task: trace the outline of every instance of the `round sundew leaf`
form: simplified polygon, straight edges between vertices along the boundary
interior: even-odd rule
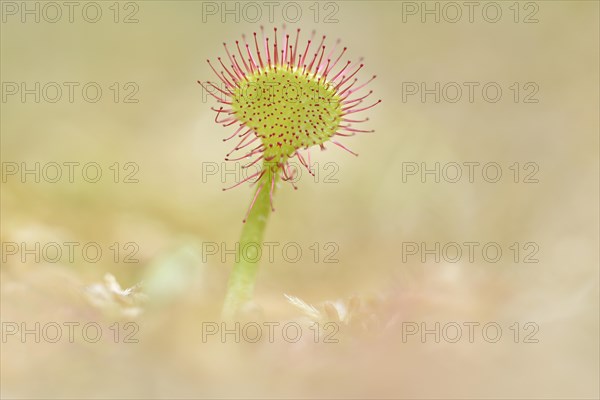
[[[339,128],[342,116],[342,108],[340,99],[334,86],[321,76],[295,68],[270,66],[248,74],[233,92],[232,109],[237,119],[253,130],[261,139],[264,146],[264,158],[285,162],[296,150],[322,144],[331,138]]]

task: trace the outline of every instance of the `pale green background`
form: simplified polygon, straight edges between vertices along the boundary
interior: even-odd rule
[[[2,266],[2,321],[115,321],[115,314],[90,305],[80,291],[110,271],[125,288],[144,280],[152,288],[142,316],[133,318],[140,324],[139,344],[38,344],[14,340],[2,345],[2,396],[7,398],[108,397],[120,398],[277,397],[598,398],[598,58],[599,54],[598,3],[594,1],[541,1],[536,24],[513,23],[509,2],[500,3],[505,14],[498,24],[486,23],[477,12],[473,23],[420,23],[416,16],[402,23],[402,2],[339,2],[338,23],[314,23],[310,2],[302,2],[303,19],[287,26],[328,35],[329,44],[341,37],[351,59],[366,57],[364,78],[378,74],[371,87],[384,103],[367,113],[375,133],[342,141],[361,156],[356,158],[334,147],[314,157],[320,162],[334,161],[339,167],[336,184],[314,183],[305,172],[297,192],[285,185],[278,191],[266,241],[297,242],[306,250],[313,242],[339,244],[338,264],[314,263],[307,253],[299,263],[264,263],[259,274],[256,297],[264,321],[296,320],[301,314],[282,297],[286,292],[314,304],[357,296],[374,306],[383,325],[373,333],[340,335],[340,344],[281,343],[250,345],[200,343],[200,321],[216,320],[231,262],[222,263],[215,257],[180,268],[167,258],[205,242],[235,242],[252,193],[248,186],[224,193],[218,178],[202,183],[202,162],[221,162],[232,145],[221,141],[232,131],[216,125],[197,80],[215,79],[204,60],[224,55],[221,44],[258,29],[258,24],[202,20],[202,1],[139,1],[138,24],[114,24],[108,3],[101,2],[105,16],[96,24],[85,23],[77,13],[75,23],[21,23],[12,16],[1,27],[2,82],[99,82],[106,92],[100,102],[23,103],[13,99],[1,104],[2,162],[96,161],[106,173],[113,162],[139,164],[138,184],[94,183],[21,183],[14,179],[2,184],[2,242],[94,241],[102,244],[138,242],[140,263],[21,263],[14,257]],[[511,323],[533,321],[540,326],[537,344],[512,343],[402,343],[397,321],[497,321],[506,331]],[[537,264],[513,263],[507,254],[501,263],[422,263],[416,258],[402,264],[401,242],[500,242],[505,250],[513,242],[536,242],[540,248]],[[498,162],[506,174],[498,184],[485,183],[479,174],[475,183],[402,182],[402,162]],[[505,91],[501,102],[420,102],[417,96],[402,102],[402,82],[498,82]],[[113,82],[139,84],[138,104],[114,104],[106,88]],[[540,88],[537,104],[513,103],[508,87],[514,82],[536,82]],[[538,184],[513,184],[508,167],[515,162],[539,164]],[[265,16],[260,23],[273,27]]]

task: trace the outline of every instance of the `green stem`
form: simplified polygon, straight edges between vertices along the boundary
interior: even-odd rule
[[[236,318],[240,308],[252,298],[256,277],[262,252],[262,244],[267,221],[271,211],[270,194],[273,174],[275,174],[275,182],[278,178],[277,167],[265,161],[262,166],[265,172],[257,184],[257,192],[252,196],[257,198],[244,224],[242,231],[235,263],[229,279],[227,291],[221,317],[225,320],[232,320]]]

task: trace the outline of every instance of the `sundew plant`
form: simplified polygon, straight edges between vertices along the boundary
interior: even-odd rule
[[[364,65],[361,59],[356,62],[345,60],[347,47],[341,48],[339,39],[330,49],[325,45],[326,35],[315,41],[315,31],[305,43],[301,43],[301,29],[291,35],[274,27],[272,38],[265,34],[263,28],[258,38],[255,31],[249,44],[245,36],[230,47],[224,42],[226,57],[208,63],[218,79],[214,81],[198,82],[218,101],[218,106],[213,108],[216,122],[232,129],[233,133],[225,139],[238,141],[225,160],[242,162],[244,169],[252,169],[245,179],[224,190],[232,189],[245,183],[254,184],[256,188],[245,216],[239,246],[245,253],[239,256],[230,277],[222,315],[226,319],[236,318],[241,307],[251,299],[258,268],[257,253],[260,248],[269,215],[274,210],[274,195],[279,182],[288,182],[295,190],[294,173],[288,162],[294,158],[311,173],[311,148],[318,147],[324,151],[329,144],[351,154],[358,155],[339,141],[345,137],[374,132],[360,126],[369,119],[361,115],[382,101],[371,99],[372,90],[366,89],[375,76],[361,82],[358,77]]]

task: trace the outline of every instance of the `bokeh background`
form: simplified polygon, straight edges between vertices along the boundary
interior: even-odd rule
[[[272,22],[264,5],[258,22],[243,21],[245,3],[237,3],[241,14],[220,14],[235,3],[184,1],[99,2],[103,17],[95,24],[83,20],[81,2],[69,23],[66,7],[57,23],[21,19],[21,2],[2,2],[1,38],[2,227],[1,308],[2,325],[1,390],[5,398],[599,398],[598,253],[599,7],[596,1],[558,1],[518,2],[518,23],[513,2],[498,2],[503,15],[497,23],[486,22],[479,2],[470,23],[466,7],[458,23],[447,22],[455,15],[445,2],[412,3],[387,1],[301,2],[302,18],[286,26],[328,35],[329,44],[341,37],[351,59],[366,57],[363,79],[378,74],[371,87],[384,102],[365,114],[376,133],[343,140],[359,157],[355,158],[334,146],[312,155],[319,164],[334,163],[336,183],[324,182],[325,168],[318,183],[304,173],[297,192],[284,185],[278,191],[265,240],[300,245],[304,255],[294,264],[278,253],[273,262],[262,262],[249,322],[296,322],[303,327],[302,339],[292,344],[277,331],[272,344],[264,337],[257,343],[215,335],[203,341],[203,322],[217,322],[232,259],[206,255],[206,242],[233,248],[253,190],[246,186],[225,193],[219,176],[203,177],[203,167],[221,164],[232,144],[221,141],[232,132],[214,123],[213,102],[195,81],[215,79],[205,60],[224,55],[222,45],[264,27],[282,26],[284,3],[277,3]],[[455,263],[402,255],[404,243],[496,242],[504,253],[499,263],[486,262],[478,251],[473,263],[465,255]],[[458,183],[401,175],[408,162],[428,165],[466,162],[499,163],[504,176],[496,183],[486,182],[477,168],[473,183],[464,176]],[[73,184],[64,177],[57,183],[9,174],[7,168],[38,163],[98,162],[104,174],[98,183],[87,183],[76,170]],[[104,251],[99,262],[87,262],[76,249],[74,260],[21,259],[22,246],[96,242]],[[77,82],[72,103],[65,88],[57,103],[9,94],[11,83]],[[457,103],[403,95],[406,83],[458,82],[465,90]],[[435,323],[463,325],[462,337],[455,344],[443,336],[405,336],[411,322],[434,330]],[[63,338],[56,343],[8,332],[15,324],[35,330],[35,323],[63,325]],[[64,322],[94,322],[102,326],[103,339],[91,344],[77,330],[70,344]],[[462,82],[498,83],[504,94],[496,104],[484,100],[478,88],[471,103]],[[469,342],[464,322],[499,324],[503,334],[496,344],[484,339],[480,329]],[[314,343],[311,323],[335,322],[337,343]],[[537,183],[514,182],[511,164],[535,163]],[[524,263],[525,248],[516,263],[509,247],[513,243],[537,245],[536,263]],[[81,86],[94,81],[104,90],[99,101],[91,104],[82,97]],[[527,82],[537,84],[536,103],[522,102]],[[125,323],[134,322],[138,343],[125,343]],[[438,24],[431,15],[421,22],[422,7],[435,7],[442,13]],[[130,83],[136,88],[135,103],[124,102]],[[132,264],[124,261],[131,242],[137,251]],[[137,183],[123,182],[133,162]],[[510,86],[518,82],[522,97],[515,103]],[[323,262],[334,242],[336,264]],[[117,321],[121,335],[116,344],[110,326]],[[310,247],[316,242],[321,249],[317,263]],[[116,260],[110,246],[116,243],[121,250]],[[116,82],[120,90],[117,103],[111,86]],[[9,244],[19,244],[19,253],[13,254]],[[114,183],[114,163],[121,174]],[[538,22],[523,23],[528,14]],[[127,15],[138,23],[122,23]],[[416,16],[405,12],[416,5]],[[284,294],[296,297],[295,305]]]

